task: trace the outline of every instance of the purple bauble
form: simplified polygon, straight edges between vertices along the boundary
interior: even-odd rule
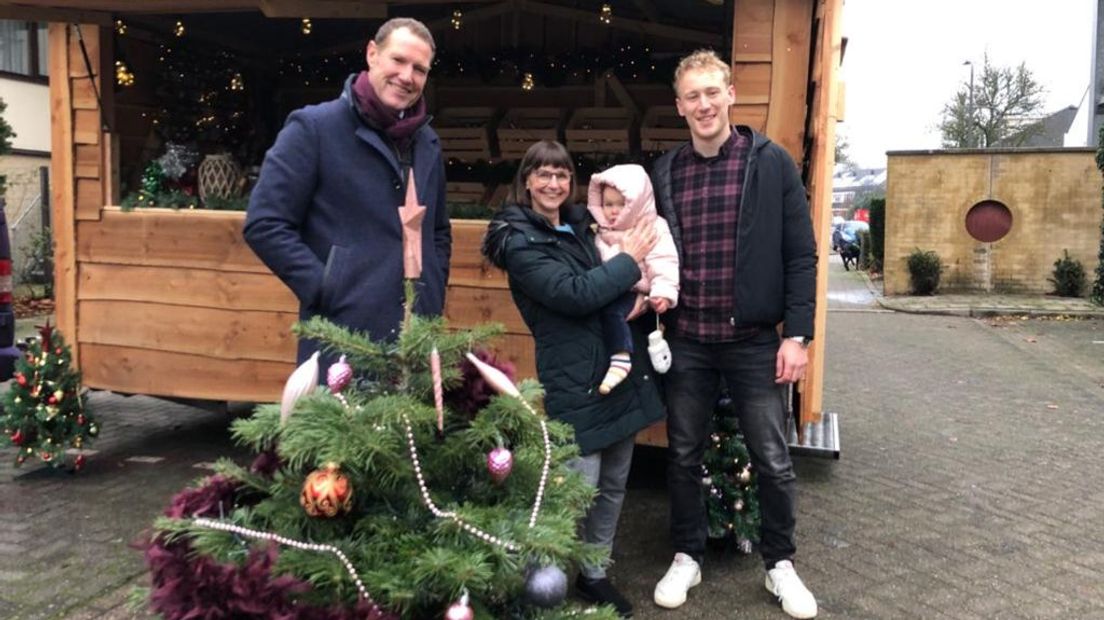
[[[508,477],[512,470],[513,464],[513,454],[506,448],[501,446],[492,450],[487,456],[487,468],[492,480],[497,484],[501,484]]]
[[[327,384],[330,390],[335,394],[340,393],[349,383],[352,377],[352,368],[346,361],[346,356],[342,355],[337,362],[331,365],[327,372]]]

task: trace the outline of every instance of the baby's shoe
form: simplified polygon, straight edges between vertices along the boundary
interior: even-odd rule
[[[657,329],[649,334],[648,339],[649,343],[648,350],[653,367],[656,372],[661,374],[665,373],[670,369],[672,361],[672,356],[670,348],[663,336],[663,332]]]

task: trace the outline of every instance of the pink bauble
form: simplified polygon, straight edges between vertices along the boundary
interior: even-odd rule
[[[346,361],[346,357],[343,354],[338,361],[330,366],[327,372],[327,384],[332,393],[339,393],[350,383],[352,376],[352,369]]]
[[[508,477],[512,470],[513,464],[513,455],[507,448],[501,447],[497,447],[487,454],[487,465],[488,471],[492,479],[496,484],[501,484]]]
[[[453,604],[449,607],[445,615],[445,620],[474,620],[474,610],[465,602],[461,601]]]

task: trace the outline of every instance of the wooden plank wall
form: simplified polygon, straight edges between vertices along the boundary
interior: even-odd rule
[[[480,253],[482,239],[488,222],[452,220],[453,246],[448,292],[446,298],[445,316],[453,327],[465,327],[487,322],[497,322],[504,325],[507,332],[493,344],[500,354],[515,365],[518,378],[536,377],[533,340],[516,307],[508,288],[505,273],[486,262]]]
[[[730,114],[733,122],[748,125],[764,133],[787,149],[796,162],[803,161],[806,117],[808,113],[807,94],[812,37],[812,21],[815,0],[736,0],[733,18],[732,71],[737,101]]]
[[[80,221],[77,226],[78,296],[78,329],[84,380],[88,386],[124,392],[220,400],[275,401],[294,366],[296,342],[289,329],[298,316],[295,296],[254,256],[241,235],[244,216],[241,212],[150,210],[125,213],[114,207],[104,207],[99,221]]]
[[[76,222],[97,220],[108,193],[111,152],[105,125],[110,119],[101,113],[101,100],[105,109],[111,109],[113,88],[109,80],[106,92],[97,69],[111,66],[110,38],[101,27],[89,24],[78,26],[52,22],[49,27],[50,97],[52,133],[51,155],[52,173],[52,218],[55,243],[55,291],[58,327],[74,348],[74,359],[80,364],[79,304],[77,298]]]

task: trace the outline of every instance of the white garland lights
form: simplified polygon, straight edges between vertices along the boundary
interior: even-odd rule
[[[249,529],[229,523],[205,518],[195,518],[192,523],[197,526],[227,532],[250,538],[273,541],[283,545],[303,550],[333,553],[339,558],[352,578],[361,597],[372,606],[372,612],[382,611],[377,602],[371,597],[351,562],[340,549],[332,545],[303,542],[291,539],[273,533]]]

